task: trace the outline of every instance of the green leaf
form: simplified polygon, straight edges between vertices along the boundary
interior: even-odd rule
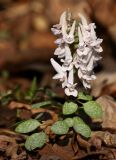
[[[33,93],[36,91],[37,87],[37,79],[38,78],[34,77],[30,88],[30,92]]]
[[[86,124],[85,123],[82,119],[78,117],[75,117],[73,118],[74,122],[73,127],[76,132],[87,138],[89,138],[91,134],[91,130],[89,126]]]
[[[92,118],[101,118],[102,116],[102,112],[103,114],[101,107],[97,102],[93,101],[89,101],[89,102],[84,103],[84,110],[86,114]]]
[[[28,120],[27,120],[21,123],[16,127],[15,131],[19,133],[28,133],[34,130],[39,127],[41,123],[34,119],[30,119]]]
[[[28,100],[31,100],[32,101],[36,93],[37,87],[37,79],[38,78],[34,77],[31,85],[30,88],[26,94],[26,97],[24,97]]]
[[[72,127],[74,122],[73,123],[73,118],[67,118],[63,121],[69,126],[67,127]]]
[[[37,148],[42,148],[46,142],[46,134],[43,132],[39,132],[41,133],[35,133],[30,136],[26,139],[25,146],[25,148],[29,151],[31,151]]]
[[[76,103],[70,102],[65,102],[63,106],[63,114],[66,115],[72,114],[76,112],[78,108],[78,105]]]
[[[66,122],[62,121],[58,121],[54,123],[51,128],[52,132],[59,135],[62,135],[67,133],[69,129],[68,124],[67,126]]]
[[[92,100],[92,96],[88,95],[86,95],[82,92],[79,92],[78,97],[78,99],[87,101],[91,101]]]
[[[37,103],[32,105],[32,107],[33,109],[37,109],[44,106],[52,104],[52,102],[50,101],[42,101],[44,102]]]

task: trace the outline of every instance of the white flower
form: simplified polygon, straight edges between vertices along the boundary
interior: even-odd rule
[[[65,47],[63,46],[58,46],[60,47],[56,48],[56,51],[55,49],[54,55],[57,55],[59,59],[60,58],[66,57],[65,56]]]
[[[84,45],[85,46],[82,33],[80,27],[78,27],[78,31],[79,43],[79,48],[82,49],[83,49]]]
[[[61,29],[64,22],[64,18],[66,14],[66,12],[63,12],[60,18],[60,20],[59,24],[53,25],[53,28],[51,28],[51,32],[52,31],[54,35],[60,35],[62,33]]]
[[[68,28],[67,19],[67,12],[63,12],[60,18],[60,20],[59,24],[53,26],[53,28],[51,28],[52,31],[54,35],[61,35],[61,36],[65,43],[66,43],[70,44],[74,42],[74,35],[76,22],[75,20],[70,28],[70,30],[68,34],[67,32]],[[62,42],[61,40],[57,40],[58,41],[54,42],[58,44]]]
[[[99,45],[102,43],[102,39],[97,38],[96,33],[94,29],[96,28],[95,24],[93,23],[88,24],[86,20],[83,15],[79,14],[79,16],[81,19],[81,24],[80,22],[78,28],[79,44],[77,50],[77,56],[75,58],[75,63],[74,61],[75,66],[78,70],[78,76],[81,80],[85,88],[90,88],[90,81],[96,79],[96,76],[94,76],[93,69],[97,61],[101,59],[100,55],[98,53],[102,52],[103,50],[101,46]]]
[[[87,80],[83,80],[82,82],[84,87],[85,87],[85,89],[89,88],[90,90],[91,86],[90,84]]]
[[[65,58],[65,60],[63,60],[61,59],[62,62],[69,60],[72,61],[72,57],[70,49],[68,45],[66,44],[62,44],[64,45],[61,45],[55,50],[54,55],[57,55],[59,59],[60,58]]]
[[[71,28],[69,33],[67,35],[66,29],[63,25],[62,28],[62,30],[63,38],[66,43],[70,44],[74,42],[74,34],[76,21],[74,21]]]
[[[74,76],[73,69],[69,71],[69,74],[67,82],[67,87],[65,89],[65,94],[68,96],[72,96],[76,97],[78,93],[76,89],[75,90],[76,84],[76,82],[74,85]]]
[[[74,35],[76,22],[75,20],[70,28],[70,30],[68,34],[67,32],[68,28],[67,19],[67,12],[64,12],[61,16],[60,20],[61,28],[63,39],[65,42],[66,43],[70,44],[74,42]]]
[[[50,60],[52,65],[57,73],[53,78],[54,79],[59,79],[60,81],[61,83],[62,81],[62,87],[64,88],[67,84],[67,72],[66,72],[62,70],[62,66],[60,66],[52,57]]]
[[[84,16],[80,13],[79,16],[81,21],[80,21],[78,25],[74,19],[73,21],[71,14],[67,12],[63,12],[63,14],[61,15],[59,24],[54,25],[52,29],[51,29],[54,34],[58,36],[58,38],[55,42],[58,46],[55,51],[54,53],[60,60],[61,65],[56,62],[52,57],[51,59],[51,63],[57,73],[53,78],[54,79],[58,79],[62,84],[62,88],[64,88],[65,94],[68,96],[72,96],[76,97],[78,93],[77,89],[76,88],[77,83],[74,83],[74,75],[76,72],[77,73],[79,78],[82,82],[84,87],[87,88],[91,88],[90,81],[94,80],[97,78],[94,74],[93,69],[96,64],[97,61],[101,59],[100,53],[103,51],[102,47],[99,45],[101,44],[103,40],[99,38],[97,38],[95,30],[96,27],[94,23],[88,23]],[[78,34],[79,42],[76,41],[76,36],[77,36],[76,32],[78,28]],[[76,69],[74,74],[74,67]],[[75,51],[75,47],[76,45],[76,49]]]
[[[98,38],[97,40],[97,38],[95,30],[94,30],[96,27],[94,23],[87,24],[87,22],[83,15],[79,14],[79,16],[81,19],[82,23],[80,23],[78,28],[79,36],[79,44],[81,44],[83,38],[83,42],[87,45],[88,45],[98,52],[102,52],[103,50],[101,46],[99,45],[101,44],[103,40]]]
[[[62,45],[64,42],[63,38],[58,38],[55,42],[55,44],[60,45]]]
[[[71,51],[68,45],[65,45],[65,58],[60,60],[62,61],[60,62],[63,62],[62,68],[64,68],[62,69],[66,71],[67,70],[71,70],[73,65],[72,64],[72,56]]]
[[[88,81],[97,79],[96,78],[96,77],[93,73],[92,71],[92,73],[90,72],[84,71],[79,68],[78,73],[78,77],[83,80],[87,80]]]
[[[65,89],[65,94],[68,96],[72,96],[77,97],[78,92],[77,91],[75,88],[76,87],[71,85],[70,87],[66,88]]]
[[[51,28],[51,32],[52,31],[54,35],[60,35],[61,33],[61,25],[57,24],[58,25],[53,25],[53,28]]]

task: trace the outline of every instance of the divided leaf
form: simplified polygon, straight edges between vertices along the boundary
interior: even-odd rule
[[[37,148],[42,148],[46,142],[46,134],[43,132],[39,132],[41,133],[35,133],[28,137],[25,143],[25,148],[29,151],[31,151]]]
[[[37,109],[44,106],[49,105],[53,102],[50,101],[45,101],[37,103],[36,103],[32,105],[33,110],[34,109]]]
[[[86,95],[82,92],[79,92],[78,97],[78,99],[87,101],[91,101],[92,100],[92,96],[88,95]]]
[[[37,79],[38,78],[34,77],[31,85],[29,89],[26,94],[25,99],[28,100],[32,101],[35,97],[36,92],[37,88]]]
[[[73,120],[74,122],[73,127],[76,132],[87,138],[89,138],[91,134],[91,130],[89,126],[86,124],[85,123],[80,117],[74,117]]]
[[[76,112],[78,108],[78,105],[76,103],[70,102],[65,102],[63,106],[63,113],[64,115],[68,115],[72,114]]]
[[[28,133],[34,130],[39,127],[41,123],[34,119],[30,119],[28,120],[27,120],[23,122],[16,127],[15,131],[19,133]]]
[[[68,133],[69,128],[67,124],[65,123],[67,122],[62,121],[58,121],[54,123],[51,128],[52,132],[56,134],[61,135]]]
[[[89,102],[84,103],[84,110],[86,114],[92,118],[101,118],[102,116],[102,112],[103,114],[101,107],[97,102],[93,101],[89,101]]]

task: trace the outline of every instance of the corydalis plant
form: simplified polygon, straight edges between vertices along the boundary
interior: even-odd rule
[[[54,123],[50,125],[48,122],[44,122],[40,112],[34,119],[30,119],[23,122],[18,125],[15,130],[16,132],[26,134],[25,148],[30,151],[34,150],[34,149],[43,147],[47,141],[51,139],[49,137],[51,134],[52,133],[56,135],[63,135],[69,133],[70,135],[75,132],[79,134],[85,138],[91,138],[91,128],[84,122],[86,120],[88,123],[88,118],[95,119],[100,119],[102,116],[102,110],[100,105],[95,101],[94,101],[90,95],[87,95],[82,92],[78,92],[76,88],[77,86],[76,80],[74,78],[76,74],[82,82],[85,88],[90,88],[90,81],[96,78],[93,72],[93,69],[97,61],[101,59],[99,53],[103,51],[100,45],[103,39],[98,39],[94,30],[96,25],[93,23],[88,24],[85,18],[79,13],[80,21],[79,23],[73,19],[70,12],[64,12],[61,16],[59,24],[53,26],[52,30],[54,34],[58,36],[58,38],[55,42],[58,46],[53,55],[57,55],[60,61],[60,64],[56,62],[52,57],[51,62],[57,74],[52,78],[60,80],[62,84],[62,88],[64,88],[66,95],[70,96],[71,95],[78,98],[73,99],[73,101],[70,99],[63,104],[62,108],[63,118],[61,113],[59,116],[59,120],[54,122],[54,118],[52,121]],[[60,104],[58,99],[53,99],[53,96],[48,96],[48,92],[45,92],[49,98],[47,101],[45,101],[33,104],[31,109],[32,113],[37,109],[37,110],[46,105],[56,106],[58,110]],[[33,84],[30,91],[33,91],[35,94],[35,83]],[[47,127],[50,127],[50,135],[47,130],[46,131]],[[85,120],[82,119],[83,116],[82,113],[85,113],[86,117],[84,118]],[[29,94],[31,98],[32,103],[33,94]]]
[[[94,23],[92,23],[88,24],[86,19],[85,18],[82,14],[78,14],[78,15],[80,19],[79,24],[76,19],[75,21],[72,17],[72,14],[69,12],[65,12],[61,15],[59,24],[54,25],[51,29],[54,34],[58,36],[58,38],[55,42],[58,46],[55,51],[53,55],[57,55],[60,60],[61,64],[57,63],[52,57],[51,59],[51,63],[57,73],[53,78],[54,79],[59,79],[62,84],[62,88],[64,88],[65,94],[68,96],[72,95],[72,96],[76,97],[78,93],[77,88],[76,90],[77,85],[76,81],[74,78],[76,74],[77,74],[82,83],[85,88],[91,88],[90,81],[94,80],[97,78],[94,74],[93,69],[96,64],[97,61],[101,59],[101,56],[98,54],[103,51],[102,47],[99,45],[102,43],[102,39],[97,38],[95,30],[96,27]]]

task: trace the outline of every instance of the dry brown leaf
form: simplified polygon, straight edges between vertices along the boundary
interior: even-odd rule
[[[115,130],[116,132],[116,103],[111,97],[106,95],[107,96],[103,96],[97,99],[97,101],[100,105],[102,107],[103,113],[102,120],[102,124],[101,124],[103,129],[108,129]]]
[[[45,144],[47,145],[43,148],[39,150],[39,153],[41,156],[40,160],[65,160],[61,155],[60,157],[59,151],[57,154],[53,149],[53,148],[51,144]],[[65,155],[64,154],[64,156],[65,156]],[[70,159],[69,158],[69,160],[70,160]]]
[[[31,105],[26,104],[13,101],[8,105],[10,106],[7,106],[11,109],[20,109],[24,108],[28,110],[31,110]]]
[[[86,151],[90,152],[90,149],[91,145],[88,141],[84,139],[79,135],[77,135],[77,140],[79,144],[82,148],[88,150]]]
[[[97,150],[101,150],[102,146],[102,140],[100,138],[96,137],[92,140],[94,141],[91,141],[91,145],[95,147],[96,147]]]
[[[102,143],[103,141],[105,145],[109,147],[116,147],[116,133],[114,133],[114,134],[107,131],[97,131],[92,133],[92,138],[88,141],[92,144],[95,144],[96,139],[98,139],[102,141]],[[101,147],[101,144],[100,145]]]
[[[113,94],[114,96],[116,93],[116,73],[109,73],[103,72],[97,75],[97,79],[92,83],[92,95],[96,97],[98,97],[98,96],[106,94],[111,95]]]
[[[69,144],[65,146],[62,146],[55,144],[52,146],[51,144],[47,143],[44,148],[43,148],[39,150],[39,154],[42,156],[41,159],[42,160],[56,160],[58,157],[58,160],[71,160],[74,155],[74,152],[70,144],[70,141]]]
[[[116,158],[116,149],[112,149],[108,151],[107,155],[107,159],[110,160],[115,160]]]
[[[32,114],[34,114],[44,112],[48,112],[51,116],[53,120],[53,121],[57,121],[58,120],[58,116],[55,112],[48,109],[40,108],[38,109],[33,109],[31,110]]]
[[[40,127],[42,129],[48,128],[47,127],[52,125],[54,122],[53,120],[46,120],[48,121],[44,121]]]
[[[32,114],[30,110],[25,109],[21,109],[20,111],[19,109],[19,112],[17,116],[18,117],[24,120],[27,120],[31,118],[32,116]]]
[[[47,155],[54,154],[54,151],[52,149],[52,145],[47,143],[43,148],[39,150],[39,154],[42,155],[46,154]]]
[[[79,148],[78,144],[76,143],[78,142],[73,142],[71,145],[73,150],[75,154],[78,152]]]
[[[51,116],[53,120],[53,121],[57,121],[58,120],[58,116],[54,111],[47,109],[42,108],[34,109],[33,109],[31,105],[26,104],[13,101],[9,104],[8,108],[9,107],[11,109],[23,109],[30,110],[33,115],[38,113],[45,112],[49,113]]]
[[[72,160],[72,156],[74,156],[70,153],[72,152],[69,152],[70,148],[69,150],[66,148],[62,146],[60,146],[56,144],[54,144],[52,148],[56,155],[58,155],[60,157],[64,160]]]
[[[6,136],[4,135],[0,135],[0,150],[4,152],[5,152],[7,157],[11,157],[12,160],[24,160],[26,157],[26,152],[24,151],[18,154],[17,154],[19,147],[19,146],[16,141],[15,138]]]
[[[61,159],[59,156],[53,155],[42,155],[42,157],[38,160],[63,160],[65,159]]]

